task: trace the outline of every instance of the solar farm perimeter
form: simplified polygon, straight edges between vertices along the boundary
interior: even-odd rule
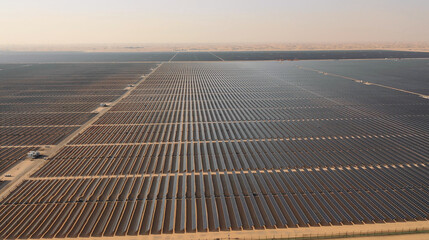
[[[266,235],[279,237],[298,232],[336,231],[388,226],[392,229],[405,226],[428,228],[429,204],[429,98],[429,59],[320,61],[226,61],[222,58],[234,55],[209,53],[172,53],[155,62],[87,63],[0,64],[0,140],[0,238],[66,238],[146,236],[203,238],[254,237]],[[46,157],[33,160],[25,157],[30,150],[39,150]]]

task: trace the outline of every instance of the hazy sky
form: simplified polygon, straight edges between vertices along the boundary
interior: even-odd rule
[[[429,0],[255,0],[148,0],[0,0],[0,44],[58,44],[81,43],[195,43],[258,42],[346,42],[399,41],[429,41]]]

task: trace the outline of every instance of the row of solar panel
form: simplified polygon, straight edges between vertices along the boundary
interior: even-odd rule
[[[175,232],[198,232],[263,228],[277,228],[326,224],[355,223],[383,221],[401,221],[427,218],[428,208],[427,201],[429,192],[426,186],[395,188],[383,186],[384,177],[389,171],[375,171],[376,175],[368,173],[363,169],[357,170],[351,175],[343,175],[345,171],[328,169],[326,174],[321,171],[291,171],[219,174],[193,174],[121,178],[110,178],[55,180],[39,180],[27,181],[0,204],[0,236],[4,238],[53,237],[79,237],[170,233]],[[378,183],[380,188],[374,187],[372,183]],[[382,179],[381,183],[375,180]],[[316,180],[319,176],[321,181]]]
[[[390,164],[424,163],[429,159],[429,151],[425,146],[425,140],[428,136],[403,136],[399,137],[377,138],[314,139],[310,140],[280,141],[249,141],[227,142],[187,143],[161,144],[115,145],[87,146],[67,146],[56,155],[33,176],[78,176],[142,174],[153,173],[214,171],[221,170],[295,168],[310,167],[371,165]]]
[[[35,126],[40,125],[44,126],[49,125],[80,125],[86,122],[97,114],[91,113],[40,113],[18,114],[14,114],[10,113],[0,119],[0,126],[4,127],[5,126]]]
[[[71,141],[71,144],[141,143],[158,142],[201,141],[231,140],[250,139],[278,139],[328,137],[353,136],[358,134],[362,136],[375,135],[416,134],[422,133],[421,126],[408,126],[404,124],[398,125],[394,128],[387,122],[379,119],[363,118],[361,119],[331,119],[320,121],[290,121],[248,122],[182,123],[160,124],[132,125],[124,125],[92,126]]]
[[[219,109],[213,110],[194,110],[190,111],[184,110],[175,110],[171,111],[165,110],[159,110],[140,112],[110,112],[102,116],[94,125],[113,124],[134,124],[157,123],[170,123],[183,122],[186,120],[194,122],[206,122],[235,121],[280,120],[297,120],[326,119],[351,118],[361,117],[366,115],[352,111],[346,107],[337,107],[335,108],[305,109],[233,109],[223,110]]]
[[[0,141],[2,146],[17,146],[40,145],[53,145],[59,142],[67,136],[79,128],[80,127],[9,127],[7,128],[0,128]]]

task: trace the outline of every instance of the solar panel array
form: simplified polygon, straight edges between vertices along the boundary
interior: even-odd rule
[[[87,63],[107,63],[146,62],[152,62],[167,61],[173,57],[175,53],[171,52],[128,52],[133,48],[129,48],[122,52],[92,52],[90,51],[86,52],[74,51],[64,52],[47,51],[43,52],[35,51],[31,52],[17,51],[3,51],[0,55],[0,63]]]
[[[376,60],[358,61],[360,60],[334,62],[330,61],[306,61],[300,62],[300,66],[308,66],[320,70],[360,79],[370,82],[419,93],[429,95],[429,77],[427,73],[429,70],[429,59],[412,59],[392,60]],[[427,114],[428,109],[426,109]]]
[[[137,82],[141,73],[148,73],[155,64],[145,64],[17,64],[0,64],[0,81],[0,175],[19,161],[23,159],[29,151],[36,150],[43,145],[55,145],[75,131],[83,124],[96,115],[93,111],[103,102],[110,102],[115,100],[125,93],[127,84]]]
[[[290,60],[345,59],[373,59],[396,58],[429,58],[429,53],[425,52],[402,51],[380,50],[349,50],[301,51],[199,51],[202,49],[189,49],[189,51],[179,52],[129,52],[134,47],[124,48],[125,52],[28,52],[3,51],[0,55],[0,64],[5,63],[74,63],[78,62],[97,63],[121,63],[144,62],[179,61],[255,61]]]
[[[429,106],[427,100],[400,92],[360,84],[347,80],[301,69],[290,63],[252,63],[248,62],[220,63],[164,63],[133,91],[55,155],[40,169],[0,202],[0,236],[4,238],[87,237],[137,235],[282,228],[402,221],[427,220],[429,211],[428,167],[429,151],[427,142],[429,128],[426,114],[411,114],[409,108]]]
[[[176,52],[178,53],[169,61],[217,61],[222,60],[214,54],[209,52]]]
[[[308,51],[234,51],[230,52],[226,51],[212,52],[217,56],[226,61],[249,61],[255,60],[259,61],[268,60],[278,60],[280,59],[289,60],[334,59],[362,59],[405,58],[428,58],[429,54],[426,52],[409,52],[401,51],[379,50],[327,50],[313,51]]]

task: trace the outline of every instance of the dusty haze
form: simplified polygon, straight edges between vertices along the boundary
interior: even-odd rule
[[[76,1],[56,0],[41,0],[37,1],[27,0],[16,1],[12,0],[1,0],[0,5],[1,46],[30,44],[47,45],[70,44],[114,44],[175,43],[284,43],[345,42],[349,43],[390,42],[429,42],[428,14],[429,2],[422,0],[401,1],[397,0],[384,0],[372,1],[368,0],[352,1],[329,0],[325,1],[313,0],[304,1],[292,0],[287,1],[273,0],[269,1],[241,0],[195,1],[197,0],[171,1],[166,0],[148,1],[126,0],[121,1],[105,0]]]

